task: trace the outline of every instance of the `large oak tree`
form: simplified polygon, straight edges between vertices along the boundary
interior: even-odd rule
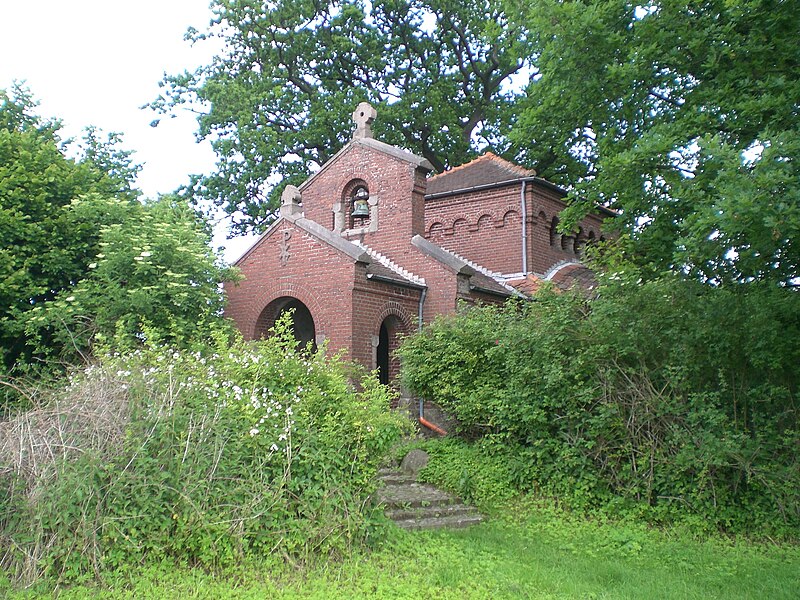
[[[196,177],[189,189],[196,199],[211,200],[233,217],[233,233],[262,228],[272,221],[281,184],[299,182],[342,147],[351,132],[350,113],[360,100],[380,104],[375,130],[381,138],[427,157],[438,171],[464,162],[487,147],[572,190],[572,218],[600,203],[620,210],[610,226],[624,233],[627,254],[653,275],[672,270],[715,283],[767,280],[792,284],[800,266],[800,172],[800,45],[796,4],[783,0],[629,1],[481,0],[469,3],[452,0],[301,1],[218,0],[212,4],[215,16],[207,32],[189,32],[192,40],[220,37],[226,50],[197,72],[166,77],[164,95],[151,104],[165,113],[188,104],[199,111],[200,137],[211,139],[220,161],[215,173]]]
[[[272,219],[280,189],[269,185],[278,181],[298,183],[342,148],[352,130],[351,113],[359,101],[367,100],[381,107],[375,129],[382,140],[408,148],[428,159],[438,171],[469,160],[477,146],[491,146],[498,151],[506,149],[512,105],[518,95],[509,86],[510,77],[529,64],[528,34],[522,24],[510,22],[499,0],[480,0],[468,3],[452,0],[379,0],[370,4],[359,0],[279,0],[270,4],[255,0],[225,0],[212,3],[214,18],[207,32],[188,32],[193,42],[214,36],[222,39],[225,50],[207,67],[165,78],[165,93],[151,105],[164,112],[189,104],[199,111],[200,136],[211,140],[218,157],[217,172],[194,180],[192,190],[196,196],[211,200],[233,217],[233,232],[262,228]]]
[[[653,1],[638,5],[620,0],[558,2],[543,0],[533,3],[523,15],[536,36],[540,77],[529,85],[525,99],[515,107],[520,120],[512,135],[518,156],[534,164],[547,165],[547,175],[572,187],[577,215],[599,202],[621,211],[615,227],[631,236],[630,256],[656,274],[668,270],[719,283],[766,279],[790,284],[800,268],[800,34],[797,4],[778,0],[710,0],[701,2]]]

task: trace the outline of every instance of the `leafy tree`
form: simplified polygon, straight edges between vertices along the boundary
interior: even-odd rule
[[[528,33],[523,25],[510,23],[499,0],[466,3],[449,0],[379,0],[368,4],[359,0],[257,2],[253,0],[219,0],[212,3],[214,17],[208,32],[189,31],[192,42],[218,36],[227,44],[225,53],[198,71],[165,78],[165,93],[150,105],[165,113],[187,104],[199,108],[200,138],[210,138],[219,159],[217,173],[195,178],[190,191],[197,197],[211,200],[232,216],[235,233],[265,226],[273,217],[280,189],[269,189],[276,180],[297,183],[335,154],[349,138],[351,110],[363,99],[380,105],[380,118],[375,127],[382,140],[409,148],[427,158],[438,170],[467,161],[476,145],[504,149],[515,94],[509,88],[509,78],[529,63]]]
[[[67,145],[58,135],[59,121],[43,119],[35,114],[35,103],[28,92],[17,85],[9,93],[0,89],[0,335],[1,361],[9,368],[20,358],[30,357],[30,349],[26,347],[24,329],[29,310],[56,297],[61,291],[70,287],[82,277],[97,251],[99,222],[90,219],[76,225],[72,217],[73,202],[87,193],[116,194],[123,202],[135,202],[136,193],[130,186],[137,167],[131,165],[129,153],[118,149],[114,135],[104,142],[93,129],[83,143],[83,157],[76,159],[66,157]]]
[[[512,136],[518,156],[539,167],[543,174],[568,185],[574,184],[575,217],[599,202],[622,211],[616,226],[632,236],[631,255],[655,273],[671,270],[713,282],[742,282],[761,278],[790,284],[800,268],[800,172],[800,47],[797,43],[797,11],[794,3],[777,0],[713,0],[702,2],[650,1],[638,5],[619,0],[559,2],[544,0],[532,4],[522,15],[535,34],[541,77],[530,83],[525,100],[520,103],[518,125]]]
[[[117,350],[140,343],[144,338],[154,336],[162,341],[180,345],[204,339],[211,325],[220,319],[223,298],[218,284],[232,275],[228,269],[218,264],[209,244],[209,233],[198,215],[175,196],[164,196],[155,201],[133,203],[94,194],[83,197],[72,204],[69,219],[76,228],[103,223],[98,232],[97,252],[84,277],[74,285],[61,291],[53,300],[32,309],[26,327],[29,338],[37,340],[38,352],[42,354],[86,352],[95,341],[114,345]]]
[[[142,203],[132,185],[139,167],[131,163],[130,152],[119,149],[120,137],[113,133],[105,139],[91,127],[79,145],[79,159],[68,158],[68,146],[58,137],[59,123],[34,115],[35,104],[27,92],[17,86],[10,95],[1,91],[0,120],[0,342],[5,371],[47,357],[74,359],[98,339],[127,343],[142,336],[144,330],[173,342],[199,337],[199,331],[222,312],[219,282],[227,276],[227,270],[218,265],[209,245],[209,230],[194,211],[175,197],[167,197]]]

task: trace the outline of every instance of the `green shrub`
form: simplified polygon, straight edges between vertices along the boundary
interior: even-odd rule
[[[401,349],[406,386],[440,405],[459,419],[459,432],[467,438],[486,436],[502,441],[516,485],[576,505],[645,514],[655,520],[698,517],[718,527],[736,530],[755,528],[795,533],[800,525],[800,475],[797,396],[800,377],[800,295],[791,290],[754,284],[732,288],[715,288],[668,277],[642,284],[634,273],[619,272],[603,280],[594,298],[545,289],[530,303],[475,308],[456,316],[440,318],[423,332],[408,339]]]
[[[507,459],[511,458],[493,438],[487,437],[472,444],[455,437],[428,440],[421,445],[429,455],[429,462],[420,473],[420,480],[451,490],[463,500],[489,512],[499,510],[510,500],[519,494],[513,478],[513,467]]]
[[[404,430],[407,421],[389,411],[390,390],[364,375],[356,392],[351,383],[352,368],[336,359],[298,349],[285,322],[270,340],[259,342],[228,341],[222,334],[204,351],[191,352],[152,347],[123,356],[111,356],[73,378],[68,388],[43,405],[1,425],[8,440],[22,433],[26,444],[48,450],[33,456],[18,447],[3,448],[0,478],[0,546],[6,549],[2,564],[20,580],[45,574],[71,580],[131,564],[164,560],[211,567],[231,564],[248,554],[278,552],[299,557],[343,552],[367,539],[377,521],[369,501],[378,464]]]

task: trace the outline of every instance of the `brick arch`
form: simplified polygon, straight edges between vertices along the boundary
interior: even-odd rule
[[[500,227],[515,223],[520,217],[520,213],[514,209],[508,208],[503,215],[502,220],[495,226]]]
[[[297,282],[283,282],[276,285],[271,285],[262,290],[253,304],[255,309],[248,320],[246,327],[242,327],[242,331],[248,339],[255,339],[259,332],[257,331],[259,318],[268,305],[275,300],[282,297],[288,297],[295,298],[301,302],[308,308],[316,327],[317,336],[324,334],[330,326],[324,319],[324,308],[317,298],[308,288]]]
[[[341,192],[340,201],[345,202],[349,200],[350,196],[357,187],[366,187],[371,193],[375,192],[367,181],[361,178],[350,178],[345,184],[341,186],[342,191]]]
[[[482,213],[478,218],[475,225],[475,229],[478,230],[485,227],[490,227],[494,224],[495,220],[491,214],[487,213]]]
[[[351,215],[353,207],[352,205],[353,199],[353,195],[357,188],[362,187],[366,189],[370,196],[375,196],[376,192],[368,181],[359,177],[351,177],[347,182],[340,186],[341,190],[339,201],[333,205],[333,213],[339,213],[339,218],[342,228],[347,229],[351,229],[354,225],[353,221],[354,219]],[[338,230],[336,222],[338,217],[334,216],[334,230]]]
[[[466,231],[469,226],[469,222],[467,218],[463,215],[455,218],[452,223],[449,229],[452,234],[455,234],[459,231]]]
[[[544,279],[549,281],[554,279],[561,271],[575,269],[573,268],[584,267],[583,263],[577,260],[563,260],[552,266],[544,275]]]
[[[400,303],[395,301],[387,301],[378,316],[378,328],[382,322],[389,316],[395,316],[399,318],[408,332],[412,331],[414,326],[412,317],[410,317],[404,306]]]
[[[444,231],[444,227],[442,223],[438,221],[434,221],[428,229],[427,235],[426,237],[435,241],[441,238]]]

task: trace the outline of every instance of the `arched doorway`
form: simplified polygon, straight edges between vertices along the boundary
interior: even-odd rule
[[[256,339],[268,336],[269,331],[280,317],[287,312],[291,310],[291,329],[295,339],[299,342],[301,347],[306,347],[310,342],[312,349],[316,349],[316,331],[314,321],[310,311],[306,305],[297,298],[285,296],[274,300],[265,307],[257,321],[255,335]]]
[[[390,315],[382,321],[379,329],[375,357],[375,366],[378,371],[379,381],[383,384],[388,384],[397,380],[400,368],[399,360],[395,355],[395,351],[398,347],[400,342],[400,335],[405,333],[406,329],[401,320],[396,315]]]

